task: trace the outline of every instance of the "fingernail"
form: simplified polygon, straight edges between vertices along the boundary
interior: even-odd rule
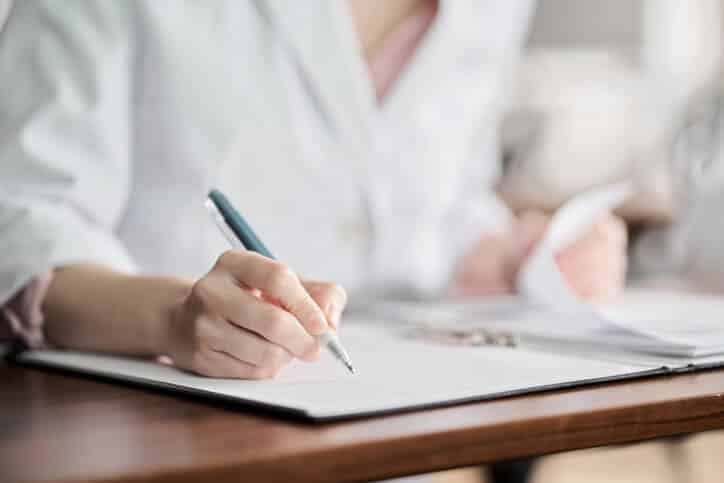
[[[327,307],[326,313],[329,324],[334,328],[338,328],[340,316],[341,315],[335,304],[332,302],[330,302]]]

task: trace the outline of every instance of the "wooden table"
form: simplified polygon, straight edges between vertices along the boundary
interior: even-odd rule
[[[724,370],[660,377],[437,409],[348,422],[317,425],[280,419],[246,410],[73,375],[0,364],[0,481],[107,482],[238,482],[355,481],[384,478],[521,457],[724,427]]]

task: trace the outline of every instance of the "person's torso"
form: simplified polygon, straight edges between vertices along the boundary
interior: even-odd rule
[[[216,185],[228,194],[273,252],[305,277],[337,280],[352,289],[378,285],[433,286],[440,283],[434,259],[445,243],[441,226],[465,178],[464,164],[472,161],[491,164],[490,177],[479,189],[490,189],[497,161],[495,130],[510,61],[514,57],[522,6],[516,3],[443,1],[437,18],[381,106],[376,106],[373,91],[343,7],[323,0],[302,7],[290,2],[263,0],[254,3],[225,1],[166,5],[155,2],[139,2],[135,69],[133,73],[134,118],[131,194],[118,233],[144,270],[198,275],[209,269],[216,256],[227,247],[205,211],[203,201],[208,188]]]

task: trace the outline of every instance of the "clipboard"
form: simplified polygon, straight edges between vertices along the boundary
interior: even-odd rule
[[[322,422],[380,415],[533,393],[722,366],[722,360],[712,360],[698,366],[689,364],[676,367],[586,358],[518,347],[514,348],[500,346],[466,347],[435,344],[408,337],[403,329],[385,327],[374,321],[359,320],[344,326],[344,338],[359,365],[359,375],[348,375],[331,357],[324,357],[317,363],[294,362],[275,380],[251,381],[202,377],[151,361],[104,355],[65,351],[31,350],[16,354],[15,359],[18,364],[64,370],[161,390],[231,403],[242,409],[262,409],[283,416],[315,422]]]

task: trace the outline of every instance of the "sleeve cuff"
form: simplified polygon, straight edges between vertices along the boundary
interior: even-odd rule
[[[23,342],[25,346],[35,349],[47,347],[43,331],[44,317],[42,310],[42,305],[53,277],[53,272],[49,271],[41,275],[35,277],[0,309],[6,324],[5,335]]]
[[[474,248],[484,235],[500,235],[507,234],[512,228],[515,218],[508,206],[492,193],[483,193],[478,197],[466,200],[466,202],[455,207],[455,212],[449,216],[450,226],[442,232],[449,238],[442,256],[447,259],[444,266],[448,268],[448,272],[443,278],[448,284],[452,282],[460,263]]]
[[[0,304],[4,304],[25,287],[39,274],[44,274],[58,267],[75,263],[98,263],[126,273],[133,273],[137,271],[136,267],[122,243],[113,235],[109,228],[102,227],[87,220],[67,203],[44,201],[40,202],[36,200],[22,205],[13,205],[0,202],[0,230],[4,234],[0,239],[0,252],[6,255],[0,262]]]

